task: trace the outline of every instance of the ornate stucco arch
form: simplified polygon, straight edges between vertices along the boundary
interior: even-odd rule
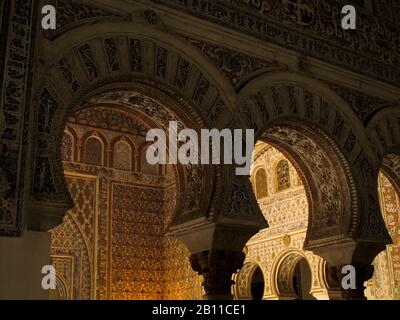
[[[310,215],[305,248],[325,258],[332,267],[345,261],[356,264],[369,264],[390,240],[380,212],[373,179],[377,159],[368,144],[364,126],[344,100],[321,82],[298,73],[278,71],[260,76],[247,84],[238,95],[237,110],[245,115],[248,126],[254,128],[258,139],[263,139],[275,146],[289,158],[299,170],[308,196]],[[340,258],[332,253],[340,249],[343,254]]]

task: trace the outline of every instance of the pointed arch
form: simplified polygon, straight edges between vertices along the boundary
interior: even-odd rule
[[[136,161],[136,148],[134,143],[129,137],[125,136],[120,136],[116,138],[111,142],[111,148],[110,146],[111,153],[110,160],[110,166],[111,166],[117,169],[132,171],[135,171],[137,166]],[[123,160],[121,163],[118,159],[118,157]]]
[[[99,131],[94,130],[85,134],[81,139],[81,144],[83,149],[81,153],[81,157],[80,162],[84,163],[102,166],[107,166],[108,164],[107,158],[108,142],[105,136]]]

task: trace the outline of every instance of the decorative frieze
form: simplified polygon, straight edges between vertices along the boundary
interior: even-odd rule
[[[7,198],[1,198],[1,206],[5,210],[0,223],[0,235],[19,236],[22,232],[23,198],[24,200],[26,159],[29,142],[27,138],[30,117],[28,104],[30,97],[32,70],[31,58],[33,54],[33,32],[36,21],[34,12],[37,8],[37,1],[31,0],[10,0],[1,5],[1,38],[3,45],[1,46],[0,79],[1,100],[0,111],[4,116],[2,120],[2,134],[0,138],[0,149],[7,150],[3,162],[7,175],[8,183],[13,187]]]
[[[300,3],[293,0],[257,1],[246,1],[176,0],[153,0],[154,2],[186,12],[192,15],[241,32],[267,42],[271,42],[345,68],[360,73],[395,84],[400,83],[400,68],[396,68],[400,60],[400,54],[397,49],[400,36],[399,29],[379,17],[373,16],[364,10],[358,11],[357,32],[345,32],[341,26],[341,10],[344,4],[338,1],[324,0],[320,1],[314,0]]]
[[[244,80],[251,75],[253,76],[259,72],[282,69],[284,67],[271,61],[266,61],[217,45],[208,42],[187,37],[183,38],[193,46],[200,50],[231,82],[234,86],[238,85],[240,81]]]

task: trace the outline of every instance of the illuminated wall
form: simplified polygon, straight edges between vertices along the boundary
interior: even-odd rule
[[[57,272],[58,295],[63,299],[199,299],[202,293],[198,275],[191,269],[188,259],[189,253],[183,244],[164,235],[175,208],[176,191],[174,170],[170,167],[149,166],[143,163],[146,146],[145,136],[147,129],[140,120],[124,112],[105,108],[95,108],[82,111],[72,117],[66,129],[62,149],[66,182],[76,206],[66,214],[63,224],[51,231],[52,239],[52,260]]]

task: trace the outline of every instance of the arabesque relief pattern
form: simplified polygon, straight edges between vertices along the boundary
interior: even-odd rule
[[[74,208],[68,212],[62,225],[52,230],[52,260],[57,272],[60,290],[59,294],[62,299],[116,299],[120,300],[143,299],[200,299],[202,294],[198,276],[191,269],[188,258],[189,254],[184,245],[177,240],[165,236],[166,227],[175,211],[176,201],[176,177],[171,167],[161,168],[157,167],[148,173],[140,171],[140,161],[146,160],[138,152],[145,152],[141,145],[145,143],[143,132],[146,127],[137,117],[129,117],[126,112],[104,108],[82,110],[71,117],[65,132],[62,148],[67,185],[75,204]],[[99,141],[99,144],[87,144],[92,139]],[[114,165],[119,163],[124,163],[123,169]],[[92,164],[93,158],[101,162]],[[119,142],[123,142],[124,151]],[[92,154],[90,159],[85,155]],[[133,155],[130,159],[126,154]]]
[[[387,5],[375,4],[371,11],[360,9],[366,6],[360,5],[358,12],[358,33],[344,33],[340,25],[341,9],[347,3],[337,0],[333,1],[329,0],[318,1],[314,0],[300,2],[292,0],[235,1],[231,0],[218,2],[208,0],[200,2],[193,0],[184,1],[176,0],[158,0],[157,3],[180,10],[185,10],[201,18],[250,35],[264,41],[272,42],[334,64],[344,66],[349,69],[395,83],[399,82],[400,72],[399,68],[391,68],[388,64],[394,64],[399,61],[399,54],[396,50],[396,39],[400,38],[398,30],[393,24],[396,20],[399,4],[394,0],[388,1]],[[362,38],[368,33],[368,40]],[[387,18],[392,16],[392,22]],[[335,48],[329,45],[335,43]],[[379,11],[379,15],[373,14]]]
[[[386,251],[381,252],[375,260],[374,265],[375,269],[374,278],[368,282],[368,289],[371,290],[371,295],[378,299],[400,299],[400,197],[398,191],[388,178],[382,172],[379,176],[379,191],[382,211],[384,215],[387,227],[392,238],[393,244],[387,247]]]
[[[264,299],[296,299],[292,286],[291,270],[295,267],[295,263],[302,257],[306,258],[312,272],[311,293],[316,299],[328,299],[325,275],[325,263],[322,258],[304,249],[304,244],[308,221],[308,204],[304,188],[293,165],[289,164],[289,174],[290,188],[280,191],[277,187],[281,178],[281,184],[286,180],[286,176],[279,177],[279,162],[288,161],[285,156],[276,149],[264,143],[259,143],[256,147],[254,168],[252,178],[253,187],[258,188],[262,182],[269,193],[263,193],[257,200],[270,225],[268,229],[262,230],[247,243],[245,248],[246,256],[244,267],[235,275],[236,283],[233,289],[237,299],[252,299],[250,290],[252,278],[252,273],[258,266],[262,270],[265,284],[264,293]],[[399,299],[399,266],[400,259],[399,250],[400,206],[399,195],[387,177],[382,172],[379,176],[379,190],[383,214],[393,240],[393,245],[387,246],[387,250],[378,255],[373,264],[375,268],[374,276],[367,284],[366,294],[368,299]],[[265,170],[266,177],[256,174],[260,170]],[[260,178],[264,181],[255,181]],[[290,263],[291,259],[295,262]]]
[[[0,235],[21,237],[24,230],[45,232],[63,222],[54,231],[53,261],[59,271],[60,297],[81,299],[132,298],[137,294],[133,285],[122,289],[124,280],[139,284],[151,278],[163,281],[163,297],[197,297],[201,291],[189,290],[191,281],[198,281],[189,265],[178,262],[188,251],[167,237],[162,242],[164,265],[147,273],[135,273],[131,266],[123,266],[121,257],[112,254],[126,242],[123,231],[113,238],[112,230],[120,225],[129,210],[113,199],[114,192],[132,199],[151,190],[165,204],[156,208],[151,202],[136,210],[164,216],[164,228],[178,206],[180,219],[175,221],[175,237],[184,225],[205,217],[215,223],[222,217],[231,219],[239,227],[230,233],[216,232],[214,240],[231,244],[249,236],[240,226],[243,220],[253,223],[252,234],[266,225],[247,182],[232,178],[226,167],[185,167],[184,182],[178,183],[173,169],[150,167],[143,162],[143,143],[135,144],[135,137],[142,137],[147,128],[132,118],[114,116],[113,112],[80,112],[69,118],[77,109],[98,104],[123,105],[125,109],[142,113],[165,128],[170,120],[177,120],[180,127],[253,128],[258,136],[286,145],[302,144],[296,153],[313,165],[312,175],[297,177],[290,165],[290,179],[279,180],[267,170],[268,191],[259,186],[260,205],[272,227],[257,234],[248,245],[257,248],[260,235],[271,235],[274,245],[256,254],[249,250],[249,259],[268,256],[263,264],[273,268],[281,248],[294,248],[307,257],[314,273],[324,269],[323,260],[301,250],[308,221],[312,232],[305,238],[315,240],[310,246],[326,253],[335,245],[332,237],[345,237],[366,255],[375,255],[390,241],[379,211],[377,178],[383,158],[389,153],[399,153],[400,140],[399,85],[400,78],[398,41],[400,5],[397,0],[373,1],[354,1],[358,11],[357,32],[345,32],[339,27],[343,0],[293,0],[255,1],[169,0],[103,1],[51,0],[60,15],[56,31],[45,31],[35,27],[40,18],[39,0],[10,0],[1,2],[0,36],[4,44],[0,50]],[[388,290],[386,270],[392,270],[394,280],[398,275],[396,241],[376,263],[376,276],[369,286],[372,295],[378,297],[398,295],[397,284]],[[380,177],[380,193],[392,200],[385,200],[384,213],[392,238],[396,239],[394,195]],[[312,293],[323,295],[323,276],[313,278]],[[315,192],[299,181],[315,180],[322,187]],[[276,297],[277,289],[267,280],[266,297]],[[224,254],[219,252],[203,265],[219,263]],[[170,193],[178,196],[183,189],[186,196],[172,205]],[[133,220],[143,228],[152,228],[158,224]],[[293,222],[284,225],[282,215],[274,216],[273,212],[282,212]],[[307,210],[307,200],[312,201],[310,220],[303,217]],[[285,123],[288,119],[302,127],[298,132]],[[395,155],[389,166],[396,171],[400,162]],[[214,250],[214,242],[206,253],[193,252],[199,259]],[[155,258],[155,252],[141,249],[136,252],[142,259],[144,251]],[[318,132],[319,141],[311,139],[308,130]],[[137,243],[120,250],[130,253]],[[115,154],[130,160],[130,164],[123,163]],[[375,250],[365,250],[363,243],[373,246]],[[163,232],[157,229],[153,236],[161,237]],[[117,275],[113,266],[124,269]],[[153,294],[160,298],[159,286]],[[244,266],[250,275],[254,268]],[[292,200],[283,204],[285,195]],[[75,202],[75,208],[64,214]],[[149,297],[145,289],[142,296]]]

